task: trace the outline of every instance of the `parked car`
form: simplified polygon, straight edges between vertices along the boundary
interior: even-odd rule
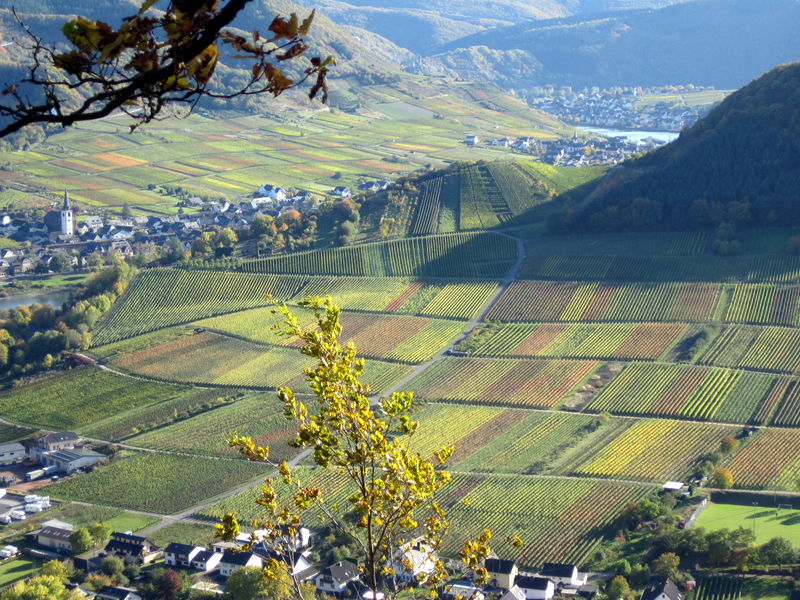
[[[52,476],[50,480],[52,481],[50,482],[56,482],[60,480],[59,476]]]

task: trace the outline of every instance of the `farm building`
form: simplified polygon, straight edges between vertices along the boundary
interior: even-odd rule
[[[76,470],[93,464],[105,459],[105,456],[96,452],[83,448],[74,448],[40,454],[39,461],[43,466],[49,466],[56,465],[61,473],[71,474]]]
[[[346,198],[352,196],[349,188],[345,186],[338,186],[330,193],[333,195],[338,196],[342,198]]]
[[[45,453],[68,449],[72,449],[82,446],[82,439],[76,433],[69,431],[64,431],[60,432],[53,432],[46,435],[39,439],[38,444],[30,449],[30,454],[33,459],[37,460],[41,460],[41,456]]]
[[[485,594],[471,582],[466,580],[460,580],[446,586],[445,585],[444,592],[445,598],[468,598],[471,600],[485,600]]]
[[[25,458],[25,447],[18,443],[8,443],[0,445],[0,463],[7,463]]]
[[[41,529],[37,536],[37,543],[42,547],[59,552],[72,553],[72,546],[69,539],[74,530],[70,529],[50,526],[46,526]]]
[[[142,600],[142,598],[135,589],[113,586],[103,586],[97,594],[95,598],[98,600]]]
[[[161,557],[162,553],[158,547],[151,541],[144,537],[131,534],[117,532],[113,532],[110,539],[105,548],[106,552],[110,554],[116,554],[127,559],[134,559],[141,564],[147,564]]]
[[[517,585],[513,585],[503,596],[501,596],[499,600],[526,600],[526,595]]]
[[[435,553],[431,547],[423,544],[417,540],[412,540],[397,549],[392,559],[392,563],[390,567],[394,569],[397,574],[397,579],[404,583],[416,581],[418,575],[431,573],[434,570],[436,557]],[[411,568],[406,568],[409,564]]]

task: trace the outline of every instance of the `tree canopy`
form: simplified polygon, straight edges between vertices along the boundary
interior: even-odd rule
[[[314,18],[314,10],[302,20],[293,12],[288,19],[276,15],[264,37],[256,30],[249,36],[243,36],[227,29],[237,15],[251,0],[171,0],[163,13],[155,8],[158,0],[144,0],[137,14],[126,17],[116,29],[107,23],[82,16],[69,21],[61,28],[72,50],[59,52],[46,45],[33,31],[22,24],[27,34],[27,45],[22,44],[32,61],[29,73],[3,90],[0,105],[0,138],[33,123],[53,123],[65,125],[102,118],[120,109],[136,120],[131,129],[157,118],[168,105],[180,105],[191,110],[202,97],[222,98],[268,93],[275,96],[313,77],[315,81],[308,94],[313,100],[321,90],[323,103],[327,98],[326,74],[334,62],[332,58],[311,57],[298,82],[289,78],[278,65],[297,59],[308,49],[306,39]],[[223,47],[230,47],[237,58],[252,61],[251,77],[237,91],[218,92],[210,85]]]
[[[281,502],[273,479],[267,477],[258,503],[263,509],[263,516],[252,523],[256,529],[265,532],[266,538],[251,537],[250,547],[259,542],[289,553],[288,539],[296,537],[303,515],[312,507],[322,512],[323,520],[354,541],[359,550],[366,587],[378,592],[379,578],[390,584],[381,588],[401,589],[401,579],[410,579],[415,586],[437,586],[445,580],[446,572],[438,553],[449,526],[445,512],[434,500],[435,492],[450,481],[450,474],[442,469],[455,447],[443,447],[434,453],[433,459],[425,459],[408,449],[407,440],[416,433],[417,425],[408,415],[413,401],[412,394],[397,392],[372,404],[368,386],[359,381],[365,361],[356,358],[356,349],[352,342],[342,349],[337,339],[341,331],[338,308],[331,300],[310,297],[298,305],[314,312],[315,320],[304,329],[286,306],[274,304],[285,320],[276,330],[284,336],[297,336],[304,344],[300,351],[317,363],[305,369],[305,378],[316,399],[316,406],[308,407],[287,388],[279,390],[286,418],[296,424],[296,437],[289,442],[290,446],[309,449],[315,465],[346,479],[354,491],[343,506],[327,502],[322,489],[303,486],[288,463],[271,463],[269,447],[258,447],[252,439],[233,434],[229,444],[252,461],[266,462],[276,468],[284,485],[290,486],[293,508]],[[461,554],[462,563],[483,582],[487,572],[480,567],[480,561],[488,555],[491,533],[487,530],[475,540],[467,541]],[[403,551],[413,540],[417,541],[431,568],[419,573],[410,567]],[[230,513],[218,527],[218,536],[231,540],[240,533],[236,516]],[[265,576],[274,579],[285,569],[275,558],[264,563]],[[293,581],[296,591],[302,596],[300,581]],[[521,541],[514,537],[512,543],[521,546]]]

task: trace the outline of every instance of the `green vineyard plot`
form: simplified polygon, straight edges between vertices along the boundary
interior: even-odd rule
[[[700,456],[717,450],[721,439],[727,435],[735,435],[740,428],[661,419],[644,419],[636,422],[583,464],[574,469],[573,473],[579,475],[650,481],[682,480],[693,472]]]
[[[699,283],[617,284],[539,281],[515,281],[502,295],[486,317],[491,320],[509,321],[708,321],[719,290],[719,285]]]
[[[45,492],[57,498],[102,504],[122,508],[167,514],[176,513],[264,474],[263,466],[248,461],[211,459],[146,452],[120,451],[110,464],[95,469],[91,472],[76,478],[69,478],[44,488]]]
[[[389,316],[354,313],[342,313],[340,317],[342,326],[342,342],[355,342],[360,356],[394,360],[401,362],[416,363],[423,362],[449,345],[461,332],[464,326],[462,322],[405,316]],[[272,308],[261,308],[212,318],[195,322],[194,325],[257,343],[295,347],[298,338],[278,337],[273,327],[283,322],[281,314],[272,314]],[[311,324],[314,315],[304,312],[297,315],[303,327]]]
[[[515,260],[517,255],[516,243],[510,237],[494,233],[478,232],[431,236],[367,244],[342,248],[319,250],[245,262],[242,269],[251,272],[284,274],[329,275],[379,277],[406,276],[441,277],[476,277],[475,263],[492,261]]]
[[[586,409],[595,412],[607,411],[616,414],[639,415],[653,415],[728,422],[745,423],[750,421],[776,385],[778,378],[771,375],[683,365],[643,363],[633,363],[625,368]]]
[[[27,386],[0,393],[0,416],[18,423],[57,430],[70,429],[92,422],[125,410],[169,399],[185,391],[185,386],[140,381],[106,372],[95,367],[83,367]]]

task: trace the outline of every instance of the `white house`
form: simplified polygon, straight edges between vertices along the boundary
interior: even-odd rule
[[[212,551],[204,550],[199,552],[193,556],[191,565],[192,567],[201,571],[206,572],[213,570],[220,562],[222,557],[222,553]]]
[[[341,594],[346,590],[348,583],[358,580],[360,573],[357,565],[349,561],[345,560],[336,563],[325,568],[316,575],[313,580],[319,592]]]
[[[263,564],[262,558],[251,552],[242,552],[235,554],[225,551],[219,563],[221,577],[230,577],[230,575],[241,567],[250,566],[261,568]]]
[[[342,198],[346,198],[351,196],[351,192],[348,187],[344,186],[338,186],[330,193],[333,195],[338,196]]]
[[[271,198],[269,199],[281,201],[285,200],[287,196],[286,191],[282,188],[275,186],[271,184],[264,184],[259,188],[258,192],[261,196]]]
[[[198,553],[204,551],[204,548],[197,546],[175,543],[171,543],[164,549],[164,564],[171,566],[176,566],[191,567],[194,559]]]
[[[392,558],[391,567],[395,571],[397,579],[402,582],[407,583],[416,581],[420,575],[426,575],[432,573],[435,567],[435,562],[438,558],[438,556],[431,546],[422,543],[417,540],[413,540],[408,542],[396,550]]]
[[[545,563],[539,575],[552,580],[555,584],[564,586],[579,587],[585,584],[587,579],[587,574],[583,574],[579,573],[577,567],[574,565],[555,563]]]
[[[474,146],[478,144],[479,143],[479,139],[477,135],[467,135],[465,139],[465,143],[469,146]]]
[[[555,586],[552,580],[542,577],[522,576],[524,577],[517,577],[515,585],[520,591],[524,593],[525,600],[550,600],[555,594]]]

